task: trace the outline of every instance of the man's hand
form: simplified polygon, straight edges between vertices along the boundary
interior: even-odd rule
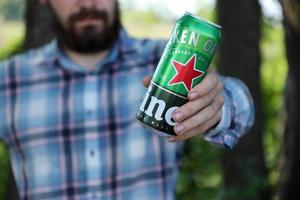
[[[172,136],[167,139],[172,142],[185,140],[192,137],[200,134],[208,130],[219,122],[221,118],[221,109],[224,103],[224,99],[221,94],[223,89],[223,84],[221,80],[219,80],[217,75],[215,71],[210,71],[206,76],[202,82],[193,88],[189,91],[188,96],[189,101],[176,110],[173,114],[173,118],[176,123],[174,129],[177,136]],[[148,87],[151,81],[151,77],[145,77],[143,81],[144,86]]]

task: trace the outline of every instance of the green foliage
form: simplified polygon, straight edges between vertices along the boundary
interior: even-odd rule
[[[24,11],[24,5],[23,1],[25,0],[1,0],[0,3],[0,19],[1,17],[4,18],[6,20],[16,20],[20,21],[23,19]]]
[[[270,170],[269,180],[271,185],[275,187],[279,176],[278,162],[281,143],[281,133],[283,133],[284,118],[283,113],[283,94],[287,73],[288,66],[285,54],[284,37],[283,28],[280,24],[275,24],[267,20],[263,20],[263,36],[261,44],[262,57],[261,76],[263,99],[263,104],[265,117],[264,142],[265,157],[267,166]]]
[[[0,143],[0,199],[4,199],[4,195],[6,188],[4,183],[6,182],[7,178],[8,173],[7,175],[9,165],[9,161],[8,152],[6,146],[2,143]]]
[[[23,38],[19,38],[18,40],[17,38],[13,41],[12,41],[2,48],[0,48],[0,61],[10,57],[11,56],[16,54],[22,51]]]
[[[220,188],[221,192],[221,198],[218,199],[224,200],[224,199],[228,200],[232,200],[241,199],[241,200],[246,199],[254,199],[252,200],[260,199],[260,191],[265,190],[267,190],[269,186],[268,180],[263,177],[259,176],[256,174],[254,174],[248,167],[247,171],[245,170],[243,175],[244,175],[243,179],[247,184],[247,188],[242,185],[234,187],[235,186],[225,187],[223,186]],[[247,162],[247,160],[244,161]]]
[[[133,11],[129,12],[124,12],[123,16],[124,20],[132,19],[134,21],[141,21],[141,22],[150,26],[160,22],[160,18],[152,11],[148,12],[149,11]],[[140,20],[137,20],[138,19]]]
[[[206,19],[215,23],[218,23],[216,22],[217,20],[217,15],[216,11],[212,8],[201,8],[203,9],[199,9],[196,13],[196,15],[202,18]]]
[[[171,32],[172,28],[172,23],[169,22],[165,20],[161,20],[154,12],[138,11],[133,11],[135,10],[131,11],[123,12],[122,17],[122,21],[123,23],[130,35],[141,38],[168,38]]]
[[[11,55],[17,53],[21,50],[21,45],[24,39],[24,26],[22,23],[18,22],[2,21],[0,19],[0,27],[4,27],[1,29],[0,40],[0,61],[4,59],[9,57]]]
[[[220,199],[221,192],[220,188],[222,181],[222,176],[220,162],[219,164],[220,149],[216,148],[216,147],[209,144],[199,137],[198,138],[194,138],[188,141],[185,147],[183,157],[181,161],[180,166],[179,180],[177,186],[177,193],[178,199],[186,200],[203,199]]]

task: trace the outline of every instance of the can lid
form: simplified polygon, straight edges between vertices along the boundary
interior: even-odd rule
[[[219,25],[209,21],[201,17],[193,15],[192,13],[186,11],[185,14],[186,15],[190,16],[194,18],[205,22],[206,23],[219,29],[222,29],[222,26]]]

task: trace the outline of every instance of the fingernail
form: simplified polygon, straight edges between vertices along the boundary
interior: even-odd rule
[[[189,98],[192,99],[196,98],[197,97],[197,93],[195,92],[190,92],[188,95]]]
[[[184,126],[182,125],[177,125],[179,126],[175,126],[175,131],[177,135],[181,135],[183,130],[184,130]]]
[[[179,111],[175,111],[173,117],[175,121],[179,121],[183,116],[183,114]]]
[[[169,137],[168,140],[170,142],[175,142],[175,137]]]

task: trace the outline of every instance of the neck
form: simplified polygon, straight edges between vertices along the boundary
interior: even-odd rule
[[[78,53],[69,49],[65,49],[66,54],[76,63],[84,67],[89,70],[91,70],[95,69],[98,62],[104,59],[108,52],[108,50],[106,50],[99,52],[87,54],[84,54]]]

